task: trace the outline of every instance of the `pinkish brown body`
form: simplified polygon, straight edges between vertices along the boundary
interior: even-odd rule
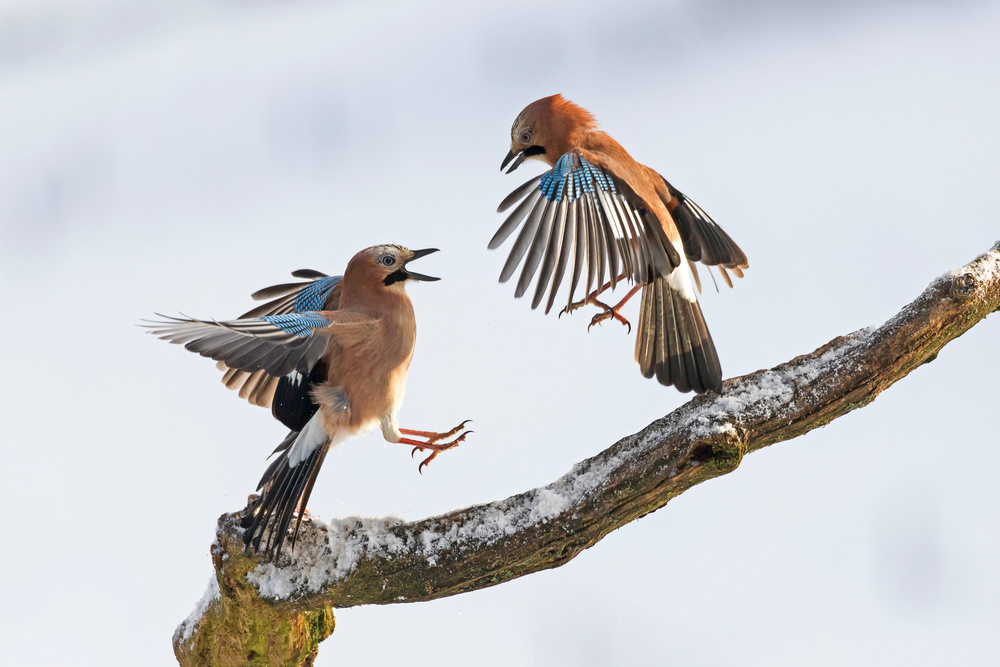
[[[635,355],[643,375],[677,387],[680,391],[721,391],[721,369],[713,341],[705,325],[694,287],[701,289],[695,262],[717,267],[730,287],[729,270],[740,277],[748,265],[745,254],[712,219],[654,170],[634,160],[616,140],[598,128],[594,115],[557,94],[531,103],[518,115],[511,129],[511,148],[500,169],[511,163],[509,174],[526,159],[539,159],[553,170],[537,179],[543,197],[532,191],[530,180],[504,201],[502,211],[524,196],[524,200],[498,231],[489,247],[498,247],[524,218],[525,222],[500,279],[506,281],[527,252],[516,296],[522,295],[540,263],[542,268],[532,307],[538,306],[545,281],[552,278],[548,310],[571,258],[576,258],[566,313],[590,302],[606,309],[591,324],[613,317],[628,324],[618,311],[640,288],[643,292]],[[601,303],[596,297],[624,278],[637,284],[614,308]],[[620,256],[626,269],[619,277],[613,269],[605,285],[599,274],[596,289],[590,290],[595,262],[600,275],[606,264],[613,267]],[[572,302],[582,263],[589,265],[584,300]],[[581,193],[581,181],[590,189]]]

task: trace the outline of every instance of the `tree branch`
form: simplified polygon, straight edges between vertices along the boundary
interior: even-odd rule
[[[394,518],[333,520],[330,524],[305,519],[292,557],[283,556],[278,565],[244,557],[237,513],[221,516],[213,556],[218,584],[174,635],[175,652],[181,665],[310,664],[320,641],[333,631],[333,607],[429,600],[495,585],[530,573],[562,565],[612,531],[659,508],[694,485],[736,469],[745,454],[803,434],[866,404],[915,368],[934,359],[942,347],[1000,307],[1000,243],[969,264],[938,278],[914,301],[878,329],[866,329],[835,339],[813,352],[776,367],[725,381],[723,395],[703,394],[594,457],[577,464],[567,475],[547,486],[498,501],[411,523]]]

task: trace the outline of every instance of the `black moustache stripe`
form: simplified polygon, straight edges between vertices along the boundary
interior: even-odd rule
[[[384,279],[384,283],[386,286],[390,286],[395,283],[400,282],[407,280],[408,276],[405,270],[401,268],[390,274]]]

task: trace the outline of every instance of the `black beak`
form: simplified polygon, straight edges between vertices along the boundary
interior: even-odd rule
[[[404,263],[404,269],[408,280],[423,281],[437,281],[441,278],[429,276],[423,274],[412,272],[406,269]],[[422,257],[440,251],[436,248],[429,248],[413,251],[413,255],[406,263],[406,264]]]
[[[513,159],[513,163],[506,172],[508,174],[516,170],[525,159],[525,155],[523,151],[516,154],[510,150],[502,162],[500,169],[503,173],[505,168]]]

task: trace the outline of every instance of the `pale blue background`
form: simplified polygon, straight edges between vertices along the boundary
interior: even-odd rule
[[[147,336],[135,324],[155,311],[230,318],[250,307],[249,293],[305,266],[337,273],[356,250],[382,241],[443,250],[420,265],[443,281],[411,286],[420,333],[401,422],[410,428],[445,428],[471,417],[477,434],[419,476],[407,450],[367,435],[330,455],[309,506],[322,517],[395,514],[409,520],[503,497],[553,480],[579,461],[685,402],[686,397],[641,378],[632,359],[633,339],[616,325],[586,333],[587,316],[544,317],[495,281],[506,255],[484,247],[501,221],[494,206],[540,167],[529,163],[511,177],[498,174],[513,117],[531,100],[559,91],[588,108],[636,158],[656,168],[714,216],[746,250],[752,267],[734,289],[704,294],[704,308],[728,377],[775,365],[849,331],[885,321],[938,275],[971,259],[1000,238],[1000,3],[736,2],[228,2],[9,0],[0,3],[0,263],[5,381],[1,412],[3,526],[0,662],[5,665],[172,665],[170,635],[200,599],[212,570],[208,550],[218,515],[242,507],[284,429],[222,387],[212,363]],[[566,566],[487,590],[430,603],[338,611],[336,633],[322,645],[318,665],[503,665],[994,665],[1000,652],[1000,522],[998,404],[1000,316],[993,315],[869,406],[801,439],[749,456],[738,471],[685,493],[661,511],[617,532]]]

